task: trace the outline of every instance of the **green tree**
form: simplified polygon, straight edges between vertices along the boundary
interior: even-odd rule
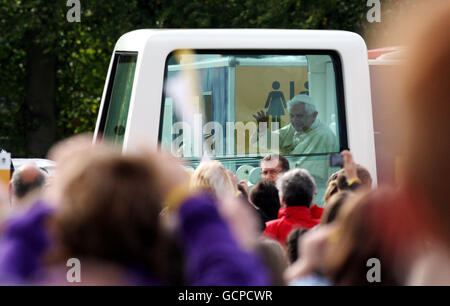
[[[81,0],[81,23],[69,23],[66,18],[67,11],[66,0],[0,0],[0,117],[0,146],[12,152],[14,156],[43,157],[55,141],[80,132],[93,131],[114,43],[124,33],[141,28],[275,28],[298,29],[336,29],[354,31],[364,35],[370,25],[366,20],[367,5],[365,0],[177,0],[152,1],[130,0],[125,2],[93,0]],[[386,11],[388,15],[402,9],[402,5],[413,5],[414,0],[383,0],[383,6],[393,5],[391,9]]]
[[[9,0],[0,0],[0,23],[2,27],[2,34],[0,38],[0,110],[1,118],[0,131],[0,145],[13,152],[15,156],[44,156],[51,145],[57,140],[79,132],[92,131],[94,125],[110,57],[115,42],[120,35],[136,28],[136,24],[152,25],[152,16],[149,5],[145,20],[136,12],[142,11],[138,5],[138,1],[127,1],[126,5],[119,5],[115,2],[93,1],[81,0],[82,14],[80,23],[69,23],[66,18],[66,13],[71,8],[66,6],[66,1],[46,0],[29,0],[25,1]]]

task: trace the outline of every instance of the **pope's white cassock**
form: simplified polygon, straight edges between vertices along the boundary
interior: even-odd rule
[[[291,123],[278,130],[272,131],[266,130],[260,133],[258,138],[257,133],[253,134],[250,139],[250,143],[254,146],[258,144],[258,139],[260,152],[263,152],[265,148],[268,148],[267,152],[275,153],[279,153],[283,155],[300,154],[310,155],[311,154],[324,153],[339,152],[339,146],[336,137],[328,127],[316,119],[311,126],[307,130],[300,132],[296,131]],[[316,179],[327,180],[329,176],[328,156],[313,156],[303,156],[292,159],[290,157],[289,160],[295,160],[293,166],[307,169]],[[275,138],[278,138],[279,145],[276,146]],[[268,144],[261,147],[261,143]],[[266,137],[265,142],[260,141]]]

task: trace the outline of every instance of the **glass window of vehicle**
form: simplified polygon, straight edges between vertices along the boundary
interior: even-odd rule
[[[281,153],[289,160],[291,168],[298,167],[307,168],[315,179],[318,189],[315,201],[319,204],[323,202],[323,194],[328,176],[339,169],[329,167],[328,156],[332,153],[336,153],[347,146],[342,85],[339,57],[334,52],[316,51],[289,53],[277,51],[261,53],[220,51],[215,52],[207,51],[179,51],[171,54],[166,62],[165,88],[160,135],[161,145],[186,161],[194,169],[205,155],[222,162],[226,168],[234,172],[239,180],[244,179],[249,181],[250,185],[254,184],[261,178],[259,164],[260,160],[269,153]]]
[[[103,113],[101,120],[99,132],[103,134],[104,137],[116,144],[122,144],[125,132],[130,101],[133,85],[135,71],[137,58],[137,53],[126,53],[116,52],[108,86]]]

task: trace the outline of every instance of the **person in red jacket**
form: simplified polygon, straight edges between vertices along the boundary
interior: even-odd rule
[[[266,222],[266,229],[263,234],[279,241],[284,246],[288,234],[295,228],[304,228],[308,229],[317,225],[321,220],[313,216],[310,209],[316,189],[316,185],[314,179],[306,169],[299,168],[288,171],[279,178],[277,182],[281,203],[285,208],[278,219]]]

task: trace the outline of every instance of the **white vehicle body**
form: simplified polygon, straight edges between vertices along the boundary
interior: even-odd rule
[[[132,151],[143,143],[156,147],[161,136],[162,107],[164,98],[164,83],[167,63],[169,56],[178,50],[191,50],[205,52],[217,50],[221,52],[236,52],[253,53],[269,52],[287,54],[299,52],[332,52],[337,55],[339,63],[337,72],[341,77],[336,86],[338,105],[344,112],[345,119],[341,123],[346,134],[346,140],[341,142],[340,149],[347,147],[351,150],[356,161],[369,169],[375,186],[377,178],[369,71],[367,49],[363,39],[358,34],[342,31],[308,30],[278,30],[228,29],[214,30],[137,30],[123,35],[116,43],[107,76],[94,136],[94,142],[104,131],[108,100],[112,90],[111,74],[114,72],[115,56],[118,52],[137,54],[135,69],[122,145],[123,153]],[[317,84],[327,84],[314,81],[323,77],[322,66],[310,63],[308,67],[308,80],[312,85]],[[315,99],[320,101],[323,90],[319,87],[309,89]],[[228,73],[228,78],[234,77]]]
[[[405,48],[401,47],[390,47],[386,48],[375,49],[369,51],[369,65],[371,85],[372,111],[373,115],[374,135],[376,152],[377,172],[377,179],[384,184],[397,184],[402,170],[401,153],[393,151],[393,147],[390,143],[389,136],[391,133],[391,124],[386,122],[390,109],[395,102],[390,89],[392,80],[392,76],[396,75],[399,69],[405,64]]]

